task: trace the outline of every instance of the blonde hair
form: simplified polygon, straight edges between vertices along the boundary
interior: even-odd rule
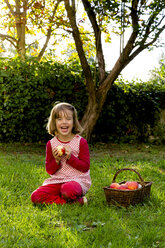
[[[78,134],[82,133],[83,129],[80,124],[77,117],[77,112],[75,108],[75,107],[68,103],[64,102],[57,102],[59,103],[55,103],[55,104],[51,111],[46,128],[47,129],[49,134],[53,136],[55,136],[57,133],[56,123],[56,119],[59,118],[60,114],[60,112],[62,112],[66,115],[67,115],[66,110],[68,110],[72,111],[73,115],[73,126],[72,133],[74,134]]]

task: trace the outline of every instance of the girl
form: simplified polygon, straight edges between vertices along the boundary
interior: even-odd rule
[[[54,203],[59,204],[64,204],[68,202],[78,202],[82,204],[86,203],[86,199],[84,196],[89,189],[91,184],[90,173],[90,159],[89,150],[87,142],[84,138],[79,135],[80,132],[82,132],[82,128],[78,122],[76,109],[70,104],[63,102],[55,105],[51,111],[47,126],[48,133],[55,137],[47,142],[46,147],[46,170],[50,177],[44,181],[43,185],[41,186],[32,193],[31,197],[32,203],[43,203],[50,204]],[[64,147],[65,151],[63,155],[62,152],[57,149],[59,145]]]

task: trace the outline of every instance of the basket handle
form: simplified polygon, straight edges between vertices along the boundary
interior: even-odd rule
[[[135,172],[139,177],[142,185],[144,185],[144,181],[140,174],[140,173],[135,170],[131,168],[123,168],[119,170],[118,170],[114,176],[114,177],[112,181],[114,183],[116,178],[119,173],[123,171],[128,170]]]

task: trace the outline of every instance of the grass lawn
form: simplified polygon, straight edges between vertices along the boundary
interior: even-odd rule
[[[41,185],[48,176],[45,170],[45,145],[11,144],[13,145],[0,144],[0,247],[3,248],[27,247],[32,248],[85,248],[89,247],[96,248],[165,248],[165,146],[141,145],[132,145],[98,144],[94,147],[90,147],[91,157],[91,171],[92,185],[90,190],[87,194],[88,201],[88,205],[81,206],[77,204],[59,206],[54,204],[47,206],[35,206],[31,203],[30,198],[31,192]],[[125,167],[133,168],[139,172],[145,181],[153,181],[150,199],[141,204],[135,206],[131,206],[127,209],[122,207],[108,206],[106,202],[103,187],[110,185],[117,170]],[[119,182],[125,180],[139,180],[138,176],[133,171],[124,171],[117,176],[116,181]]]

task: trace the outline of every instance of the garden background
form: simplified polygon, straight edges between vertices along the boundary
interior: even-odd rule
[[[57,0],[38,1],[28,0],[0,0],[0,113],[0,247],[5,248],[78,248],[82,247],[101,248],[164,248],[165,238],[165,147],[165,70],[164,55],[160,61],[160,66],[151,72],[151,77],[146,83],[140,80],[126,81],[120,76],[123,71],[136,58],[155,47],[163,48],[164,44],[163,33],[165,29],[164,20],[164,14],[165,4],[164,0],[155,1],[84,0],[80,1],[70,0],[61,1]],[[45,153],[46,143],[51,137],[47,134],[46,127],[47,119],[53,106],[56,101],[65,101],[74,105],[78,112],[78,117],[84,128],[84,136],[89,142],[91,161],[90,170],[92,182],[92,186],[87,194],[88,204],[82,206],[75,204],[40,206],[33,205],[30,198],[31,194],[48,176],[45,170]],[[107,204],[104,193],[103,187],[110,185],[116,172],[124,167],[136,169],[145,181],[152,182],[150,198],[136,205],[125,208]],[[140,180],[132,171],[126,171],[117,177],[116,181],[131,180]],[[145,64],[141,56],[141,64]]]
[[[18,58],[14,59],[0,61],[0,107],[0,119],[1,123],[0,138],[1,142],[9,141],[22,142],[45,142],[51,137],[47,135],[46,127],[47,119],[54,104],[58,101],[65,101],[74,105],[77,109],[80,122],[84,114],[88,99],[83,73],[79,63],[74,63],[70,65],[55,62],[51,61],[39,62],[34,59],[30,59],[24,60]],[[165,87],[164,58],[160,62],[160,67],[152,71],[151,78],[148,82],[136,81],[129,82],[119,77],[114,84],[109,92],[103,109],[94,129],[91,142],[113,142],[117,143],[124,142],[146,142],[150,141],[156,143],[164,143],[165,139]],[[93,73],[96,71],[93,66]]]
[[[0,235],[0,247],[5,248],[15,247],[44,248],[78,248],[82,247],[103,248],[164,248],[165,238],[165,216],[164,212],[165,204],[165,159],[164,136],[164,123],[161,118],[161,113],[165,107],[164,64],[153,72],[152,80],[148,82],[125,82],[122,78],[117,80],[108,96],[100,118],[96,126],[92,137],[92,141],[89,145],[91,158],[91,173],[92,185],[87,195],[88,205],[81,206],[76,204],[68,205],[35,206],[31,203],[30,195],[48,176],[45,171],[45,152],[46,142],[51,137],[47,134],[45,126],[51,109],[55,101],[66,101],[75,105],[78,111],[78,115],[81,120],[87,99],[82,72],[77,65],[70,67],[65,64],[50,62],[39,63],[33,60],[12,59],[7,61],[1,62],[0,79],[1,86],[0,91],[0,119],[1,123],[0,134],[0,217],[1,226]],[[150,198],[135,206],[131,206],[127,209],[107,204],[103,190],[103,186],[109,186],[118,170],[125,167],[137,170],[145,181],[152,182]],[[140,180],[135,173],[126,172],[119,175],[116,181],[120,182],[124,180]]]

